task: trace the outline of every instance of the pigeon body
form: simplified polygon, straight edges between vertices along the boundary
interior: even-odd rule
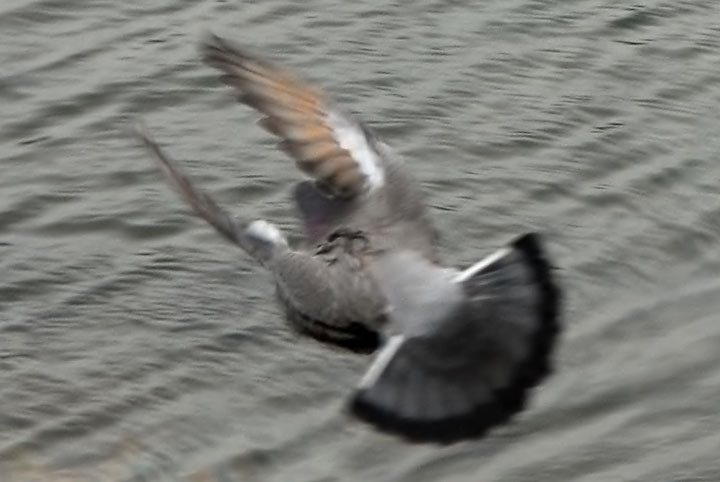
[[[139,132],[140,139],[156,159],[164,175],[190,207],[224,237],[240,247],[272,273],[278,299],[292,328],[317,340],[360,353],[379,352],[349,401],[352,414],[382,430],[419,442],[451,443],[483,436],[488,429],[505,422],[524,408],[530,391],[551,372],[551,357],[559,327],[559,294],[538,234],[524,234],[464,271],[441,265],[437,250],[438,240],[420,189],[403,164],[367,125],[325,100],[318,89],[214,35],[201,44],[205,62],[221,71],[223,80],[237,90],[239,100],[262,114],[260,125],[280,139],[279,145],[311,179],[298,182],[292,193],[310,249],[291,247],[282,232],[270,222],[231,217],[207,194],[197,187],[144,131]]]

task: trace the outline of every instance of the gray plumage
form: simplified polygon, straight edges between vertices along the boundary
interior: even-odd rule
[[[328,102],[317,89],[215,36],[202,45],[204,60],[224,73],[223,79],[239,91],[239,100],[264,115],[259,124],[281,139],[279,146],[294,159],[299,168],[314,179],[299,182],[292,193],[311,249],[292,248],[278,228],[263,220],[246,220],[229,216],[210,196],[197,188],[142,129],[138,131],[139,138],[157,160],[165,176],[191,208],[231,242],[239,246],[272,273],[278,298],[292,327],[316,339],[358,352],[371,352],[383,346],[350,401],[351,412],[380,429],[417,441],[447,443],[481,436],[487,429],[506,421],[524,407],[529,391],[547,376],[558,327],[559,295],[537,234],[526,234],[464,272],[439,265],[437,237],[428,215],[421,191],[403,165],[367,126]]]

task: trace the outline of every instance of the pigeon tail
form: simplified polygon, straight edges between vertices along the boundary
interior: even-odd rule
[[[493,427],[506,422],[525,407],[531,389],[543,380],[551,371],[550,357],[558,331],[558,294],[538,236],[532,233],[520,237],[507,246],[455,276],[452,281],[461,288],[465,299],[449,308],[415,310],[397,313],[396,308],[390,312],[391,322],[411,312],[416,318],[427,312],[436,319],[415,321],[421,328],[409,334],[406,327],[412,320],[403,320],[398,323],[406,332],[391,335],[361,381],[351,401],[350,410],[357,416],[381,429],[415,441],[447,444],[481,436]],[[392,305],[396,289],[388,289],[387,279],[383,288]]]

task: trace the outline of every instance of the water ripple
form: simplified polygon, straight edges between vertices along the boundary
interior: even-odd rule
[[[4,110],[0,206],[0,470],[5,480],[310,481],[359,480],[540,481],[659,480],[713,482],[717,474],[719,360],[717,314],[720,224],[718,115],[720,34],[712,1],[655,1],[634,5],[596,0],[566,2],[437,0],[420,5],[398,2],[244,2],[165,0],[148,4],[97,1],[13,0],[0,5],[1,98]],[[254,123],[255,114],[239,106],[198,57],[197,41],[206,29],[228,35],[317,81],[342,104],[363,116],[403,157],[427,190],[441,232],[445,257],[458,265],[470,264],[522,230],[543,230],[567,292],[566,329],[557,372],[520,419],[479,442],[444,449],[410,446],[353,422],[343,411],[345,398],[369,361],[333,352],[286,330],[266,274],[186,211],[127,132],[131,123],[141,118],[198,182],[238,215],[271,218],[297,238],[288,189],[299,176]]]

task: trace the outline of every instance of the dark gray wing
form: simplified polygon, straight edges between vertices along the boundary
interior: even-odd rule
[[[290,249],[284,237],[275,226],[263,220],[248,222],[231,217],[206,193],[196,187],[186,175],[181,172],[161,149],[142,129],[138,129],[136,135],[157,161],[162,173],[193,211],[217,230],[223,237],[244,249],[272,272],[277,288],[278,295],[286,310],[289,322],[296,330],[317,340],[357,352],[366,353],[374,351],[379,345],[378,326],[383,321],[384,299],[361,265],[359,259],[349,253],[349,247],[343,249],[338,239],[338,246],[321,255],[301,252]]]
[[[256,220],[251,222],[231,217],[207,194],[195,186],[191,181],[162,150],[159,146],[142,128],[138,127],[135,132],[136,136],[157,162],[161,171],[168,182],[195,213],[213,227],[226,239],[239,246],[256,259],[264,264],[268,263],[278,252],[287,250],[287,243],[284,237],[277,227],[264,220]]]
[[[380,260],[376,271],[381,287],[391,303],[390,320],[394,330],[359,385],[350,407],[356,415],[382,429],[418,441],[448,443],[481,436],[492,427],[507,421],[524,408],[530,391],[551,372],[551,357],[558,329],[559,294],[537,235],[528,234],[450,280],[442,269],[395,257],[389,261],[387,270]],[[427,273],[417,278],[412,288],[402,274],[396,281],[396,273],[407,270]],[[420,310],[413,306],[429,293],[430,298]],[[403,270],[402,264],[415,266]]]

